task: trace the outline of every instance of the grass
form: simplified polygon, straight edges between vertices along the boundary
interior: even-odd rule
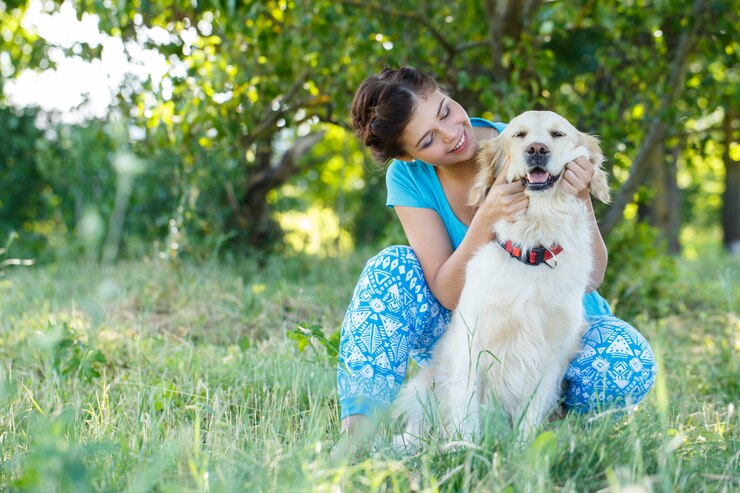
[[[321,327],[325,334],[336,332],[367,252],[357,252],[342,261],[294,257],[195,264],[151,260],[120,264],[105,270],[89,265],[62,264],[17,268],[7,273],[0,297],[0,489],[19,491],[159,491],[163,492],[300,491],[737,491],[740,487],[737,407],[740,390],[737,356],[740,325],[737,316],[739,262],[726,258],[682,265],[666,316],[637,311],[628,318],[649,339],[661,361],[659,380],[647,400],[632,413],[573,416],[548,424],[532,443],[520,446],[506,421],[491,412],[481,441],[461,448],[433,442],[418,454],[400,455],[381,440],[373,451],[351,457],[331,458],[329,451],[338,438],[338,411],[334,385],[335,363],[320,344],[312,343],[301,352],[288,334],[300,325]],[[385,438],[394,424],[385,422]]]

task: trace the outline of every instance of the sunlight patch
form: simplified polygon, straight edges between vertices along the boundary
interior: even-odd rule
[[[350,250],[353,246],[350,234],[340,226],[339,217],[332,209],[317,207],[312,207],[304,211],[295,211],[277,212],[273,216],[278,222],[285,233],[284,239],[286,244],[295,252],[304,253],[321,257],[334,256]]]

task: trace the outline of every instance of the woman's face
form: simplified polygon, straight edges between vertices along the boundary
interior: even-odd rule
[[[407,155],[403,159],[418,159],[437,166],[447,166],[470,160],[476,155],[478,143],[467,114],[459,104],[441,91],[437,90],[425,98],[420,98],[409,122],[404,131],[401,139]]]

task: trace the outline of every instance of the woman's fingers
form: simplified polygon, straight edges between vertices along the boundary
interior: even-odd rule
[[[521,193],[523,196],[525,187],[521,182],[522,181],[518,181],[513,183],[507,183],[499,185],[504,193],[509,195]]]
[[[595,171],[594,167],[590,161],[584,157],[580,157],[575,160],[568,163],[563,174],[563,186],[565,191],[573,195],[582,195],[588,188]]]
[[[510,221],[518,214],[526,211],[529,203],[529,198],[524,192],[524,186],[520,183],[505,185],[507,189],[507,194],[502,197],[503,207],[506,219]]]
[[[510,204],[509,211],[512,216],[518,213],[526,211],[529,202],[528,197],[524,196],[516,200]]]
[[[511,161],[510,155],[506,159],[504,164],[502,168],[498,173],[496,178],[493,185],[506,183],[506,177]]]
[[[579,174],[582,172],[590,176],[594,175],[594,167],[592,163],[585,157],[579,156],[579,157],[569,163],[568,163],[573,169],[578,170]]]
[[[503,219],[511,221],[515,215],[524,211],[527,209],[529,199],[524,192],[524,187],[520,182],[510,183],[500,182],[493,184],[486,198],[487,209],[491,215],[492,221]]]

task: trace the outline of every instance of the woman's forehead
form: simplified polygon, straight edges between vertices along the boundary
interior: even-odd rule
[[[418,96],[410,122],[418,125],[422,125],[432,123],[430,119],[440,113],[443,102],[447,96],[438,90],[426,96]]]

